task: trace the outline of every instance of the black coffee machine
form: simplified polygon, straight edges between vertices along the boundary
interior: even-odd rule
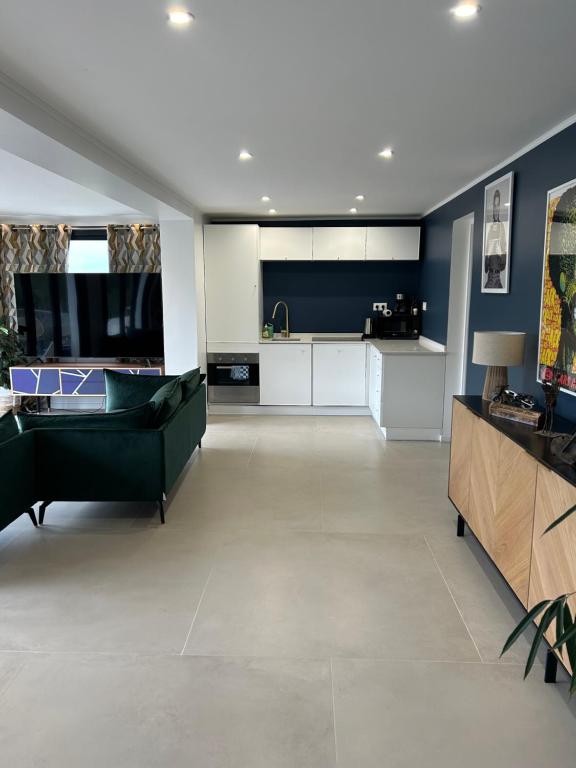
[[[421,332],[421,307],[419,301],[402,293],[397,293],[392,309],[386,304],[384,309],[366,321],[363,339],[375,338],[382,339],[418,339]]]

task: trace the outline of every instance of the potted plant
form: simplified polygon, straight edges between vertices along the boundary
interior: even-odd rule
[[[17,332],[9,327],[5,321],[0,318],[0,386],[6,389],[10,389],[11,385],[10,380],[10,367],[20,365],[26,362]]]
[[[556,620],[555,642],[552,646],[552,650],[560,650],[564,647],[572,669],[572,675],[570,683],[570,695],[576,694],[576,612],[573,616],[567,601],[574,593],[569,593],[547,600],[542,601],[532,608],[513,631],[507,640],[502,651],[501,655],[507,652],[522,634],[538,616],[541,616],[537,630],[529,652],[525,670],[524,679],[528,676],[534,664],[539,649],[552,622]],[[576,505],[574,505],[553,522],[544,532],[544,535],[558,526],[576,511]]]

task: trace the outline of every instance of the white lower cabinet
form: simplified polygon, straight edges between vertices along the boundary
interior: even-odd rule
[[[366,406],[367,401],[366,390],[366,343],[355,343],[337,344],[313,344],[313,394],[312,403],[316,406]]]
[[[310,344],[300,344],[289,342],[271,342],[260,345],[260,405],[297,405],[310,406],[312,401],[311,391],[312,373],[312,353]]]
[[[382,354],[370,344],[368,348],[369,362],[368,367],[369,369],[368,402],[371,414],[379,426],[381,423],[382,389],[382,373],[383,363]]]

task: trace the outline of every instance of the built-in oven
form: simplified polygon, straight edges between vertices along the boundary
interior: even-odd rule
[[[260,400],[259,365],[259,353],[208,353],[207,361],[208,401],[215,404],[258,404]]]

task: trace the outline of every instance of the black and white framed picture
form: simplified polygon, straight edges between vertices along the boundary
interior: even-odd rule
[[[509,293],[512,215],[513,199],[513,173],[509,173],[485,187],[484,202],[484,219],[482,269],[482,293],[488,293],[505,294]]]

